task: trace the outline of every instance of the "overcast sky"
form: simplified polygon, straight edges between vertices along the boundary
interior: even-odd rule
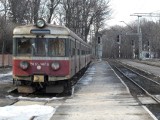
[[[132,21],[137,20],[137,17],[135,16],[130,16],[131,14],[136,13],[144,13],[159,12],[160,14],[160,0],[110,0],[110,6],[113,12],[112,16],[112,20],[110,20],[106,23],[110,26],[116,25],[116,24],[120,25],[125,23],[121,23],[118,21],[126,21],[124,22],[128,23]],[[149,18],[152,19],[158,19],[156,18]]]

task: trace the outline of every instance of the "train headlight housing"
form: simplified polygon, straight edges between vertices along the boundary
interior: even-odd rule
[[[24,70],[27,70],[29,67],[29,63],[26,61],[21,61],[20,64],[20,68]]]
[[[60,63],[58,62],[54,62],[51,64],[51,68],[55,71],[59,69],[60,67]]]
[[[38,19],[36,22],[36,26],[40,28],[43,28],[45,25],[45,21],[42,19]]]

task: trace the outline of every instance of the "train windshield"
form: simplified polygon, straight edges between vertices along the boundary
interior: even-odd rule
[[[46,56],[47,54],[47,39],[43,38],[39,38],[41,39],[38,38],[36,39],[35,39],[32,45],[33,49],[33,52],[35,56]]]
[[[48,38],[50,39],[42,38],[16,38],[15,43],[14,55],[15,53],[18,56],[24,56],[22,55],[27,56],[25,55],[32,56],[65,56],[65,41],[64,39],[56,38]]]
[[[20,38],[18,38],[17,41],[17,51],[16,51],[18,55],[21,55],[26,54],[31,55],[32,51],[31,53],[32,49],[31,47],[32,45],[32,39]]]
[[[61,38],[52,38],[54,39],[49,39],[48,44],[49,42],[48,46],[49,44],[48,49],[49,47],[49,56],[65,56],[65,40]]]

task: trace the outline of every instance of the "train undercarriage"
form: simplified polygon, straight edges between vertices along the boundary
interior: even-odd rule
[[[13,78],[13,85],[14,83],[17,87],[18,94],[19,93],[33,93],[37,91],[40,91],[46,93],[63,93],[69,95],[71,95],[73,90],[73,87],[77,82],[82,75],[83,75],[87,68],[85,68],[80,71],[74,76],[70,79],[65,80],[53,81],[48,81],[48,76],[45,76],[41,78],[42,75],[37,75],[35,76],[40,78],[38,79],[42,79],[42,78],[45,80],[41,80],[44,82],[34,82],[36,81],[34,77],[32,77],[32,81],[22,80],[14,80]]]
[[[71,80],[74,78],[71,79],[59,81],[49,82],[36,82],[36,83],[29,81],[22,80],[14,81],[15,85],[16,83],[18,93],[33,93],[37,91],[43,92],[46,93],[61,93],[72,94],[72,87],[75,81]]]

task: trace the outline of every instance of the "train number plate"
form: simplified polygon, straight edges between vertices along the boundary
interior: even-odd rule
[[[44,76],[42,75],[34,75],[33,83],[34,82],[44,82]]]

